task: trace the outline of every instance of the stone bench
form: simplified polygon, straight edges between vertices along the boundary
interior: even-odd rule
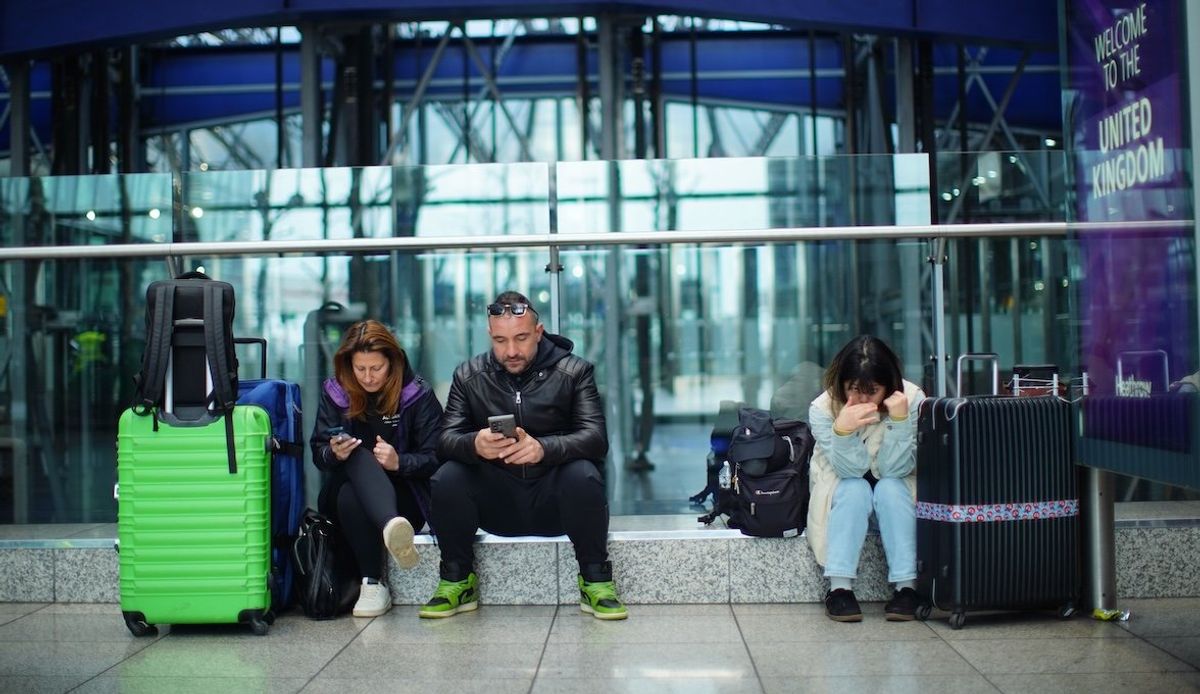
[[[732,530],[697,526],[693,516],[613,518],[609,549],[621,598],[630,604],[821,602],[826,584],[804,538],[773,539],[751,538]],[[113,551],[116,524],[0,526],[0,602],[119,602],[117,553]],[[1200,502],[1119,503],[1116,547],[1118,596],[1132,598],[1200,596],[1200,526]],[[475,556],[484,604],[571,604],[577,600],[576,565],[571,544],[563,537],[505,538],[480,532]],[[421,604],[432,594],[437,582],[438,549],[429,535],[418,535],[416,541],[422,564],[409,573],[390,566],[389,583],[396,604]],[[871,533],[864,548],[856,590],[862,601],[887,600],[886,567],[878,536]]]

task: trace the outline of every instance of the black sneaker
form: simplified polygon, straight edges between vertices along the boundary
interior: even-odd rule
[[[909,621],[914,619],[916,611],[922,602],[914,588],[906,587],[894,592],[892,599],[885,606],[885,616],[888,621]]]
[[[858,602],[853,592],[846,589],[837,589],[827,593],[825,598],[826,612],[830,619],[841,622],[857,622],[862,621],[862,613]]]

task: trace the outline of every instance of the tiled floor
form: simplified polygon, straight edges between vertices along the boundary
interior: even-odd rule
[[[484,606],[477,612],[434,623],[417,619],[414,607],[397,607],[381,618],[313,622],[296,613],[282,615],[265,638],[238,627],[175,627],[154,638],[135,639],[128,635],[116,605],[0,604],[0,692],[365,692],[480,693],[571,692],[907,692],[1200,692],[1200,599],[1124,600],[1133,617],[1127,623],[1099,623],[1083,617],[1062,621],[1050,615],[971,615],[964,629],[953,632],[944,621],[885,623],[880,604],[866,604],[863,624],[830,623],[818,605],[634,605],[627,623],[602,623],[571,608]]]

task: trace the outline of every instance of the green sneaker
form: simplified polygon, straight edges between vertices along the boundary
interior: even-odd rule
[[[614,581],[589,582],[585,581],[582,576],[578,574],[577,578],[580,591],[580,607],[582,612],[590,614],[597,619],[608,620],[621,620],[627,618],[628,612],[617,596]]]
[[[465,580],[454,582],[441,579],[433,596],[418,612],[420,618],[446,618],[462,612],[474,611],[478,606],[477,575],[472,571]]]

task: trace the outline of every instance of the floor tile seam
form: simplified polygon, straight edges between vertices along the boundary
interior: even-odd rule
[[[1055,636],[1021,636],[999,637],[950,637],[942,636],[943,640],[956,643],[964,643],[988,641],[995,641],[1002,642],[1013,641],[1032,642],[1072,640],[1084,641],[1091,640],[1106,640],[1129,641],[1130,637],[1116,635],[1110,636],[1078,635],[1059,635]],[[1138,637],[1131,634],[1134,639]]]
[[[869,645],[889,643],[930,643],[939,640],[930,636],[930,638],[867,638],[837,639],[838,643]],[[758,647],[776,644],[781,645],[796,645],[820,643],[827,644],[832,642],[828,635],[824,637],[817,637],[801,639],[794,638],[770,640],[760,640],[746,641],[748,646]]]
[[[1159,651],[1189,667],[1192,672],[1200,671],[1200,666],[1195,665],[1172,653],[1156,643],[1149,641],[1149,639],[1135,634],[1134,637],[1140,640]],[[1193,637],[1180,637],[1183,638],[1195,638]],[[1153,638],[1162,638],[1160,637],[1150,637]],[[1180,672],[1178,671],[1169,671],[1172,672]]]
[[[1174,660],[1186,666],[1189,670],[1167,670],[1160,668],[1134,669],[1122,669],[1119,673],[1139,673],[1143,674],[1160,673],[1173,673],[1200,670],[1186,661],[1154,644],[1149,643],[1149,645],[1162,652]],[[950,645],[957,655],[969,665],[975,671],[986,679],[988,674],[982,671],[959,649],[954,647],[956,643],[980,643],[981,639],[966,639],[955,641],[946,641],[943,637],[943,641]],[[1024,671],[1009,669],[1002,673],[992,673],[999,675],[1034,675],[1057,674],[1065,675],[1080,674],[1088,674],[1081,672],[1060,671],[1050,672]],[[1056,639],[1033,639],[1041,641],[1060,641],[1066,639],[1081,641],[1094,641],[1095,639],[1075,637],[1061,637]],[[1111,671],[1098,671],[1094,674],[1103,674]]]
[[[981,670],[959,649],[955,647],[955,642],[948,639],[937,630],[936,630],[926,621],[921,622],[932,632],[936,635],[941,642],[949,647],[954,654],[966,664],[974,672],[985,679],[989,684],[999,690],[999,687],[993,683],[987,678],[987,674]]]
[[[68,693],[77,691],[88,683],[105,675],[119,666],[132,658],[140,655],[149,649],[154,647],[170,636],[169,633],[161,637],[155,638],[149,643],[133,652],[128,654],[121,658],[105,669],[91,676],[68,690]],[[141,639],[147,637],[134,637],[134,639]]]
[[[751,664],[752,670],[754,674],[754,679],[757,683],[761,692],[767,692],[761,673],[758,668],[757,663],[744,634],[742,627],[735,610],[734,611],[731,604],[729,610],[746,654]]]
[[[985,673],[980,673],[980,675],[986,683],[987,682],[997,693],[1004,694],[1004,690],[1000,686],[1000,685],[993,681],[989,675]]]
[[[46,610],[52,605],[57,603],[46,603],[26,613],[22,614],[13,615],[12,618],[6,621],[0,622],[0,626],[5,626],[30,616],[37,614]]]
[[[558,619],[562,609],[562,605],[556,605],[543,644],[542,649],[538,656],[537,662],[535,665],[533,675],[530,680],[529,687],[526,694],[532,694],[541,673],[542,664],[544,660]]]
[[[1169,632],[1159,633],[1142,633],[1126,630],[1131,637],[1147,639],[1158,638],[1156,639],[1173,638],[1200,638],[1200,632],[1192,631],[1184,633]]]
[[[349,639],[332,655],[328,659],[312,676],[308,678],[298,691],[302,691],[315,681],[325,669],[329,667],[340,655],[346,651],[353,642],[360,638],[363,633],[378,617],[372,617]]]

